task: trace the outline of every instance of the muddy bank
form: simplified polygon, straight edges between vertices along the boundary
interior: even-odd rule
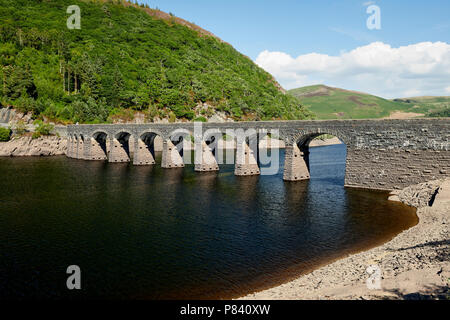
[[[398,193],[399,199],[404,203],[418,206],[417,214],[420,222],[414,227],[405,231],[390,241],[379,247],[374,248],[368,251],[350,256],[318,269],[295,280],[279,286],[243,297],[242,299],[310,299],[314,300],[329,299],[450,299],[450,241],[449,237],[450,211],[450,180],[441,180],[421,184],[406,188]],[[367,282],[370,276],[367,270],[371,266],[376,266],[381,273],[379,289],[368,289]]]
[[[25,137],[15,138],[7,142],[0,142],[0,157],[10,157],[33,156],[51,156],[64,155],[66,152],[67,144],[66,139],[55,136],[49,136],[47,137],[42,137],[34,139],[30,137]]]

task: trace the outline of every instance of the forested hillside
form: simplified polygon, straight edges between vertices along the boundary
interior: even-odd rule
[[[229,45],[191,25],[184,24],[174,17],[163,19],[157,17],[158,11],[140,7],[119,1],[59,0],[0,0],[0,74],[2,81],[0,92],[0,100],[3,106],[11,105],[24,112],[32,111],[35,117],[43,116],[54,121],[90,123],[108,122],[116,116],[130,116],[138,110],[145,115],[148,121],[157,118],[203,120],[219,110],[236,120],[302,119],[311,116],[310,112],[301,106],[297,98],[283,93],[271,76]],[[81,29],[69,30],[65,24],[70,15],[66,12],[69,5],[78,5],[81,9]]]

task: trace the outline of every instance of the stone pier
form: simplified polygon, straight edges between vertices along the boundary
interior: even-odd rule
[[[218,165],[215,157],[209,146],[207,145],[205,141],[200,142],[202,143],[196,143],[195,148],[195,171],[201,172],[212,171],[216,171],[220,170]],[[197,152],[198,149],[201,152]]]
[[[155,160],[149,146],[143,141],[140,139],[136,139],[135,146],[135,150],[133,162],[134,165],[151,165],[155,164]]]
[[[118,139],[115,138],[110,141],[110,152],[109,156],[108,161],[113,163],[130,162],[130,158],[124,146]]]
[[[87,139],[86,137],[84,141],[83,139],[83,155],[82,159],[85,160],[92,160],[90,159],[91,155],[91,149],[90,138],[88,137]]]
[[[170,139],[166,139],[163,143],[162,160],[161,167],[164,168],[171,168],[184,167],[184,163],[182,158],[176,147],[172,142]]]
[[[237,143],[236,159],[235,164],[235,175],[239,176],[243,176],[260,175],[260,170],[258,164],[253,151],[244,140],[241,142]]]
[[[76,158],[77,142],[76,138],[73,137],[71,142],[70,145],[71,145],[70,150],[70,157],[72,158]]]
[[[70,147],[70,156],[71,158],[75,158],[76,152],[76,141],[73,137],[71,140]]]
[[[72,137],[68,137],[67,142],[66,156],[69,158],[72,158],[73,141]]]
[[[76,158],[79,159],[84,159],[84,142],[81,137],[78,138],[77,149],[77,153]]]
[[[310,179],[310,175],[307,164],[304,158],[304,154],[298,147],[296,143],[292,146],[286,146],[285,153],[285,163],[283,179],[286,181],[291,181],[308,180]]]
[[[107,156],[105,152],[102,148],[100,144],[96,139],[92,138],[91,137],[91,142],[90,146],[89,155],[90,156],[86,157],[86,160],[107,160]]]

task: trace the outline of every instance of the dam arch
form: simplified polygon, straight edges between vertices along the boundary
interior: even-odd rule
[[[134,151],[133,164],[136,165],[154,165],[156,162],[156,149],[157,151],[156,144],[157,138],[162,139],[160,134],[154,131],[145,131],[139,135],[135,142],[135,147]]]
[[[108,133],[104,131],[97,131],[92,134],[91,138],[90,153],[90,160],[107,160],[108,158],[108,142],[107,144],[108,138]]]
[[[329,131],[317,131],[313,132],[302,132],[295,136],[291,143],[286,145],[285,156],[285,162],[283,178],[286,181],[299,181],[311,179],[311,164],[310,153],[311,143],[321,136],[337,138],[347,149],[347,145],[344,140],[338,136],[335,132]]]
[[[207,123],[197,124],[189,122],[169,123],[73,125],[67,126],[67,135],[75,135],[69,143],[73,146],[66,152],[74,158],[78,150],[77,146],[81,140],[78,135],[83,134],[85,138],[90,137],[96,131],[103,131],[109,134],[107,147],[111,148],[115,134],[121,131],[125,131],[133,135],[133,142],[144,131],[159,131],[164,140],[164,145],[168,146],[167,151],[172,151],[174,146],[170,139],[171,135],[174,131],[182,129],[195,132],[197,126],[200,131],[212,129],[224,132],[228,130],[244,130],[252,129],[258,132],[274,130],[279,132],[279,137],[284,143],[288,155],[293,153],[294,145],[298,148],[297,142],[305,136],[328,133],[338,138],[346,144],[347,150],[345,181],[345,186],[352,187],[386,190],[392,190],[401,189],[410,185],[432,180],[444,179],[450,176],[450,118],[439,118],[433,119],[421,118],[417,119],[336,120],[302,120]],[[181,160],[177,162],[170,159],[161,166],[169,168],[176,168],[184,165]],[[286,177],[289,166],[285,166],[284,178],[294,178],[296,176]],[[175,158],[181,158],[176,149]],[[163,151],[163,157],[168,153]],[[285,165],[289,163],[285,158]],[[111,150],[109,158],[113,155]]]
[[[184,167],[186,163],[190,164],[191,162],[190,154],[184,152],[187,147],[192,148],[192,140],[193,134],[189,129],[183,128],[177,128],[168,134],[167,135],[163,142],[162,158],[161,165],[162,168],[170,169],[171,168],[180,168]]]

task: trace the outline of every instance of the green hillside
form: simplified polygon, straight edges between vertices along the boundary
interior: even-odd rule
[[[288,92],[300,99],[302,104],[316,114],[319,119],[356,119],[389,117],[393,112],[411,113],[405,116],[439,116],[434,112],[440,112],[440,114],[445,114],[445,110],[450,106],[450,97],[428,97],[390,100],[364,93],[329,87],[324,85],[315,85],[291,90]]]
[[[429,96],[422,97],[415,97],[411,98],[395,99],[394,101],[403,103],[411,106],[411,110],[417,110],[426,114],[427,117],[450,117],[450,97],[446,96],[437,97]]]
[[[166,118],[173,121],[177,118],[189,120],[205,118],[219,111],[237,120],[302,119],[312,116],[293,96],[284,94],[271,76],[229,45],[193,24],[161,11],[116,0],[103,1],[97,0],[0,0],[0,77],[3,81],[0,90],[1,105],[11,105],[23,111],[32,111],[36,117],[42,116],[59,121],[93,123],[111,121],[116,117],[131,117],[138,111],[144,114],[149,121],[156,118]],[[81,9],[81,30],[69,30],[65,24],[69,16],[66,12],[69,5],[78,5]]]

